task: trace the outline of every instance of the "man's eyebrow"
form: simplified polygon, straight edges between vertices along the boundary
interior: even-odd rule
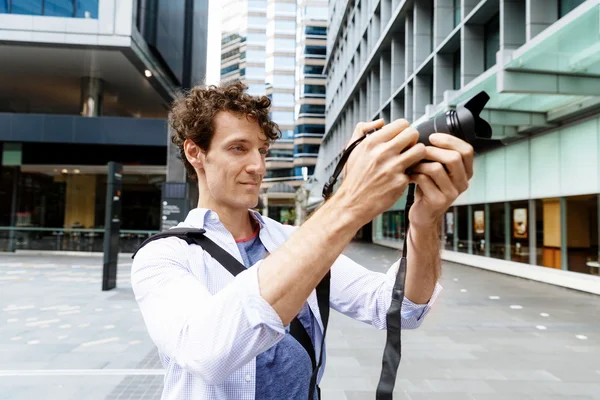
[[[249,140],[244,138],[234,138],[228,141],[229,143],[233,143],[237,142],[244,143],[252,144],[253,143]],[[266,146],[270,146],[272,144],[268,141],[264,141],[262,144]]]

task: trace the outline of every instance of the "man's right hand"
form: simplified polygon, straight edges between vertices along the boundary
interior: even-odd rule
[[[404,119],[398,119],[383,127],[383,120],[357,124],[356,128],[351,139],[351,143],[363,136],[372,129],[378,129],[366,138],[353,150],[347,162],[342,183],[334,197],[348,208],[343,211],[352,213],[358,218],[366,223],[391,207],[402,195],[408,186],[409,178],[406,173],[406,169],[422,160],[425,155],[425,145],[417,144],[419,133]]]

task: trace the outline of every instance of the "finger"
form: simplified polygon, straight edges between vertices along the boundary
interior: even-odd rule
[[[352,143],[364,136],[366,132],[375,129],[379,129],[384,126],[384,119],[382,118],[377,120],[368,122],[359,122],[356,126],[349,143],[348,142],[348,147]]]
[[[382,127],[382,128],[370,135],[370,140],[374,143],[381,143],[388,142],[403,131],[410,126],[406,119],[398,119]]]
[[[445,149],[458,151],[462,156],[466,172],[469,179],[473,176],[473,167],[474,149],[469,143],[454,136],[447,134],[435,133],[429,136],[431,144],[437,147]]]
[[[412,127],[408,127],[391,139],[389,143],[390,147],[396,154],[400,153],[408,147],[414,146],[418,141],[419,133],[416,129]]]
[[[398,156],[393,158],[395,162],[394,168],[398,171],[404,172],[412,166],[420,162],[424,157],[426,148],[423,144],[419,143],[411,147],[406,151],[402,154]]]
[[[433,162],[431,163],[421,163],[410,170],[414,173],[428,175],[444,195],[445,195],[447,199],[456,199],[460,193],[454,186],[443,165],[437,162]]]
[[[468,181],[469,179],[466,170],[465,164],[460,153],[456,151],[443,149],[431,146],[426,146],[426,152],[425,159],[441,163],[443,165],[447,168],[450,178],[457,189],[462,192],[468,188]]]
[[[442,206],[446,204],[446,200],[444,195],[442,192],[430,177],[424,174],[414,174],[410,176],[410,182],[418,185],[421,190],[423,195],[431,205],[437,208]]]

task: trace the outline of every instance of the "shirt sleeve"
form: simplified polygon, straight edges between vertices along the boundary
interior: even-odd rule
[[[234,277],[222,290],[213,295],[204,284],[190,272],[190,268],[206,268],[202,256],[198,257],[197,250],[191,253],[190,246],[175,238],[157,240],[147,245],[138,252],[133,262],[131,274],[133,290],[150,336],[160,351],[187,371],[199,377],[210,385],[220,384],[235,371],[284,338],[285,331],[281,320],[269,303],[261,297],[258,283],[257,268],[250,268]]]
[[[335,310],[358,320],[372,325],[379,329],[387,329],[386,314],[391,302],[392,291],[396,276],[399,260],[390,267],[387,273],[374,272],[363,267],[346,256],[340,255],[332,267],[331,290],[331,305]],[[403,329],[417,329],[431,309],[442,288],[437,282],[430,300],[425,304],[416,304],[405,297],[402,304],[401,315],[401,325]]]

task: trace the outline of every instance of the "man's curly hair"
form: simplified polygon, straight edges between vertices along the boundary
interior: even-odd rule
[[[171,141],[178,147],[180,156],[191,179],[197,180],[196,172],[185,156],[184,143],[186,139],[190,139],[205,152],[209,150],[214,131],[214,118],[220,111],[227,111],[245,115],[258,123],[268,140],[272,142],[280,138],[281,132],[277,124],[270,119],[269,112],[271,101],[267,96],[253,96],[246,93],[248,87],[240,81],[217,86],[213,85],[206,87],[194,87],[189,92],[181,94],[173,102],[169,116],[169,124],[173,131]]]

